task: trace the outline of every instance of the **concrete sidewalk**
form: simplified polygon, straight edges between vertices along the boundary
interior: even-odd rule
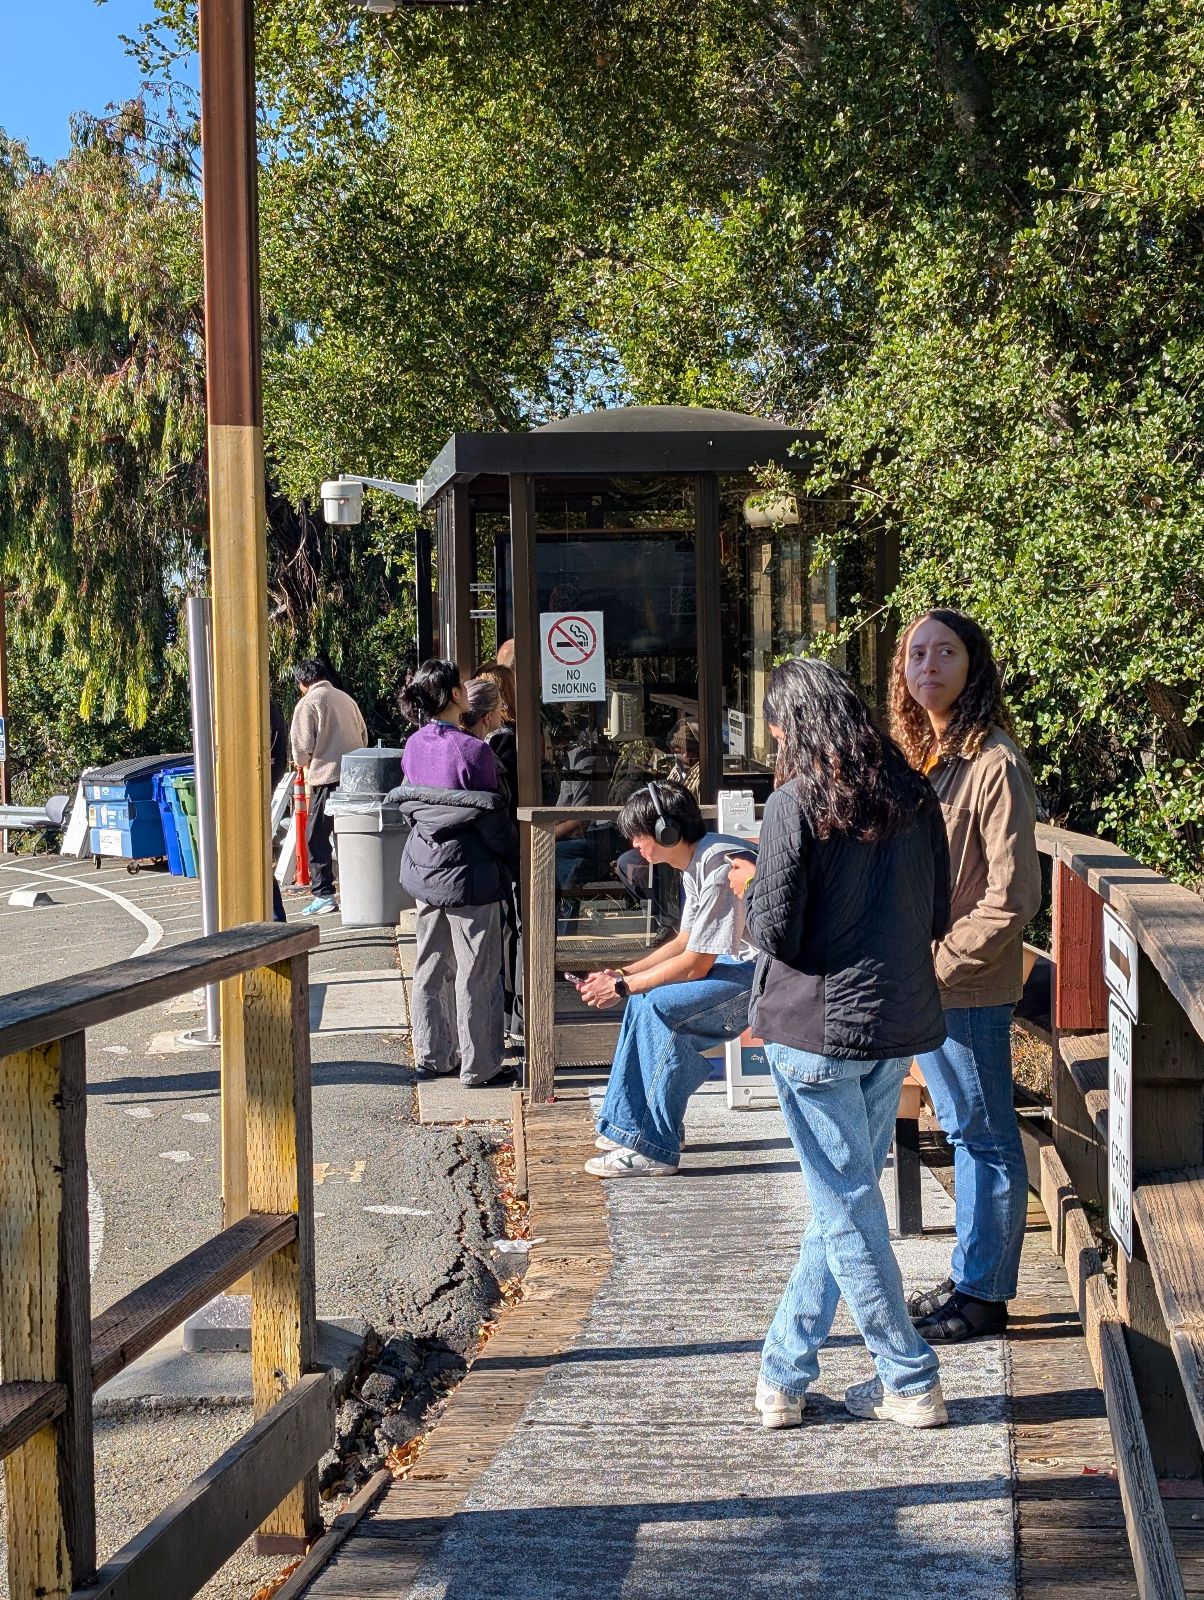
[[[488,1600],[515,1592],[545,1600],[665,1600],[688,1593],[702,1600],[842,1593],[863,1600],[925,1590],[996,1600],[1014,1593],[1013,1506],[1004,1349],[998,1341],[950,1349],[941,1366],[952,1425],[925,1433],[851,1419],[840,1404],[845,1386],[871,1374],[871,1363],[846,1312],[834,1327],[803,1428],[777,1433],[762,1430],[752,1404],[761,1339],[797,1252],[806,1206],[798,1168],[778,1112],[730,1113],[718,1083],[694,1098],[686,1123],[689,1145],[678,1178],[613,1182],[604,1187],[611,1266],[571,1347],[549,1360],[492,1459],[430,1531],[421,1565],[406,1553],[405,1494],[422,1495],[420,1484],[400,1484],[308,1591],[315,1597],[385,1594],[417,1600]],[[947,1267],[952,1207],[941,1186],[925,1173],[926,1238],[897,1245],[907,1282],[937,1279]],[[520,1387],[524,1359],[501,1361],[490,1346],[482,1365],[497,1367],[480,1392],[487,1398],[509,1370]],[[584,1114],[575,1133],[587,1155]],[[571,1222],[559,1249],[573,1251]]]

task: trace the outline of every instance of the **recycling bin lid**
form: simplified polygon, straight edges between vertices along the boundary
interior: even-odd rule
[[[101,767],[87,769],[83,776],[89,783],[115,783],[128,782],[152,775],[166,767],[192,763],[193,757],[191,751],[173,754],[135,757]]]

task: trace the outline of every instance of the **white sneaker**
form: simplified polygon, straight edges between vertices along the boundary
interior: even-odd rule
[[[600,1178],[611,1178],[631,1176],[657,1177],[675,1175],[678,1170],[677,1166],[657,1161],[637,1152],[618,1147],[585,1162],[585,1171]]]
[[[922,1428],[942,1426],[948,1423],[948,1414],[939,1379],[928,1389],[912,1396],[886,1391],[880,1379],[875,1378],[849,1388],[845,1395],[845,1407],[854,1416],[865,1419],[890,1420],[911,1428]]]
[[[627,1148],[605,1135],[598,1135],[595,1141],[595,1149],[603,1152]]]
[[[755,1400],[756,1408],[760,1412],[762,1427],[769,1429],[778,1429],[794,1427],[801,1425],[803,1413],[806,1407],[806,1395],[794,1395],[771,1388],[759,1374],[756,1387]]]

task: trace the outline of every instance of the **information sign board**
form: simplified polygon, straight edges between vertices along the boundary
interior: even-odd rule
[[[574,612],[540,613],[540,629],[543,703],[566,703],[607,700],[603,616],[601,611]]]
[[[1115,998],[1109,998],[1109,1043],[1108,1056],[1109,1090],[1108,1110],[1109,1220],[1110,1229],[1128,1259],[1132,1260],[1132,1020]]]
[[[1138,945],[1133,935],[1109,906],[1103,907],[1103,957],[1105,981],[1112,992],[1124,1007],[1133,1021],[1138,1021]]]

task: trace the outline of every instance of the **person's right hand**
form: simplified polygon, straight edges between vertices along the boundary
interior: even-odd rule
[[[748,885],[755,873],[755,862],[747,858],[739,858],[732,863],[728,877],[729,888],[738,897],[743,898]]]

